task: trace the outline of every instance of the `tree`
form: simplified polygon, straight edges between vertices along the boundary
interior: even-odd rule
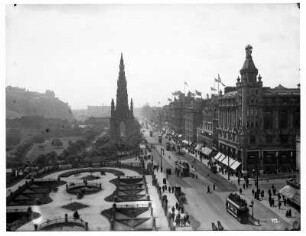
[[[42,154],[38,156],[35,162],[36,162],[37,165],[42,166],[46,165],[47,163],[47,156],[43,154]]]
[[[55,163],[57,160],[57,153],[54,151],[47,153],[46,156],[46,160],[47,160],[49,164]]]
[[[53,146],[59,147],[63,145],[63,144],[60,139],[53,139],[51,143],[52,147]]]

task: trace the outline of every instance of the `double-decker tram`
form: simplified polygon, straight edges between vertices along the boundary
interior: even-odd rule
[[[246,200],[245,200],[242,198],[236,193],[232,193],[227,197],[226,204],[226,210],[233,216],[241,223],[243,223],[243,224],[248,222],[249,212],[248,206]]]

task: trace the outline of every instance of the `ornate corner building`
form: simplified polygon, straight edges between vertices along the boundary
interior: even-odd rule
[[[252,58],[252,46],[248,45],[245,47],[246,53],[246,58],[240,73],[241,78],[237,77],[236,87],[230,87],[226,89],[224,95],[219,94],[219,119],[218,136],[219,148],[224,154],[234,158],[242,163],[241,170],[243,174],[254,170],[266,173],[276,173],[292,171],[296,169],[296,137],[300,132],[300,88],[286,88],[280,85],[275,88],[263,87],[262,77],[259,75]]]
[[[112,99],[111,104],[111,110],[110,131],[111,139],[118,143],[121,141],[131,145],[135,144],[137,142],[140,135],[140,126],[138,122],[134,117],[133,112],[133,101],[131,98],[130,107],[129,107],[128,103],[127,82],[125,74],[125,70],[123,58],[122,53],[121,56],[119,70],[119,76],[117,82],[117,91],[116,104],[114,103],[114,99]]]

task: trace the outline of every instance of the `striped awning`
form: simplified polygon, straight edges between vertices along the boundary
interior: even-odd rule
[[[236,161],[237,160],[231,159],[233,158],[229,158],[229,166],[231,167]]]
[[[240,162],[236,161],[231,165],[230,164],[230,168],[235,171],[236,171],[236,169],[242,164]]]
[[[221,153],[220,157],[217,159],[217,161],[222,162],[225,158],[226,156],[225,155]]]
[[[228,166],[229,158],[228,156],[224,156],[226,157],[220,162],[223,164],[227,166]]]
[[[215,160],[219,160],[217,159],[221,157],[220,156],[223,154],[219,152],[215,155],[216,156],[212,158]]]

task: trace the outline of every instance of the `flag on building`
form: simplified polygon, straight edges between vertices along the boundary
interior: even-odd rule
[[[217,91],[215,88],[211,87],[211,91]]]
[[[195,91],[196,95],[198,96],[202,96],[202,93],[196,90]]]
[[[180,91],[176,91],[171,94],[174,96],[178,96],[182,94],[184,94]]]
[[[170,103],[172,101],[169,97],[168,100]]]
[[[218,75],[218,82],[219,82],[223,85],[221,86],[225,86],[226,85],[222,83],[219,73]]]

